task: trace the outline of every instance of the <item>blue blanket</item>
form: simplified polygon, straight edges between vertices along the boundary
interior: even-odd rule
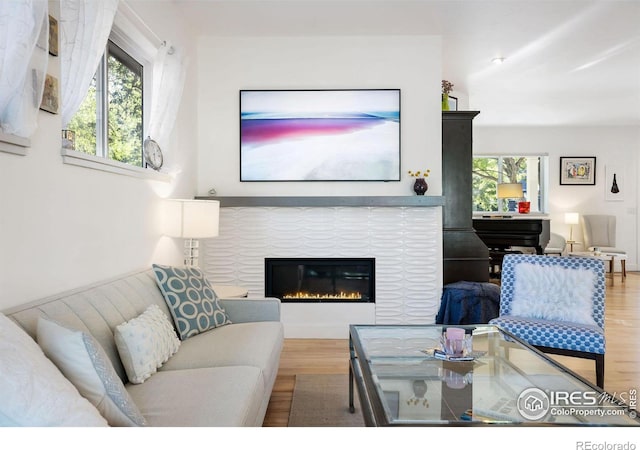
[[[476,282],[461,281],[444,285],[440,308],[436,318],[436,324],[460,325],[465,324],[486,324],[490,320],[499,316],[500,287],[492,283],[484,282]]]

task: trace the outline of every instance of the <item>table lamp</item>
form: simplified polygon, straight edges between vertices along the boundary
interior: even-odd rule
[[[500,199],[520,199],[523,197],[523,193],[522,184],[518,183],[501,183],[497,185],[497,197]]]
[[[207,200],[195,200],[171,199],[167,201],[167,236],[182,238],[186,239],[184,246],[184,265],[196,267],[199,265],[199,243],[198,239],[216,237],[219,232],[219,209],[220,205],[219,201]]]
[[[573,227],[573,225],[575,225],[579,224],[579,213],[572,212],[569,212],[565,213],[565,223],[570,225],[570,234],[569,241],[573,241],[572,233]]]

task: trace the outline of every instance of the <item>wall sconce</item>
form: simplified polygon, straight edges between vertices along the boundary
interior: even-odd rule
[[[219,232],[219,212],[220,202],[209,200],[194,200],[170,199],[165,201],[167,202],[167,229],[165,234],[172,237],[176,237],[186,239],[184,246],[184,265],[197,267],[199,264],[199,243],[198,239],[216,237]]]

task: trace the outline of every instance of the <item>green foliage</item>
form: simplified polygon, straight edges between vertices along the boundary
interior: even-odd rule
[[[110,159],[137,166],[142,166],[143,120],[143,106],[142,97],[143,91],[142,78],[111,54],[108,58],[108,154]],[[69,129],[75,131],[75,150],[96,156],[96,145],[98,100],[95,77],[82,104],[68,125]]]
[[[75,131],[75,150],[92,155],[96,155],[96,124],[97,120],[96,79],[94,77],[85,98],[76,113],[68,124],[68,129]]]
[[[142,156],[143,128],[142,117],[142,79],[112,55],[108,57],[108,89],[109,93],[108,112],[108,135],[109,155],[111,159],[138,166],[142,166]]]
[[[497,186],[498,183],[518,183],[526,181],[527,167],[527,157],[477,157],[473,159],[472,175],[473,197],[473,211],[498,211]]]

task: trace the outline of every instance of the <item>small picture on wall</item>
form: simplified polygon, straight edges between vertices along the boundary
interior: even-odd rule
[[[45,80],[44,88],[40,109],[54,114],[58,113],[59,102],[59,98],[58,79],[52,76],[47,74]]]
[[[448,97],[449,101],[449,110],[452,111],[457,111],[458,109],[458,98],[456,97],[450,96]]]
[[[58,21],[53,17],[49,15],[49,48],[48,50],[50,54],[54,56],[58,56]]]
[[[625,196],[625,170],[624,166],[616,164],[607,164],[605,168],[605,201],[623,201]]]
[[[595,185],[596,169],[596,157],[560,157],[560,185]]]

